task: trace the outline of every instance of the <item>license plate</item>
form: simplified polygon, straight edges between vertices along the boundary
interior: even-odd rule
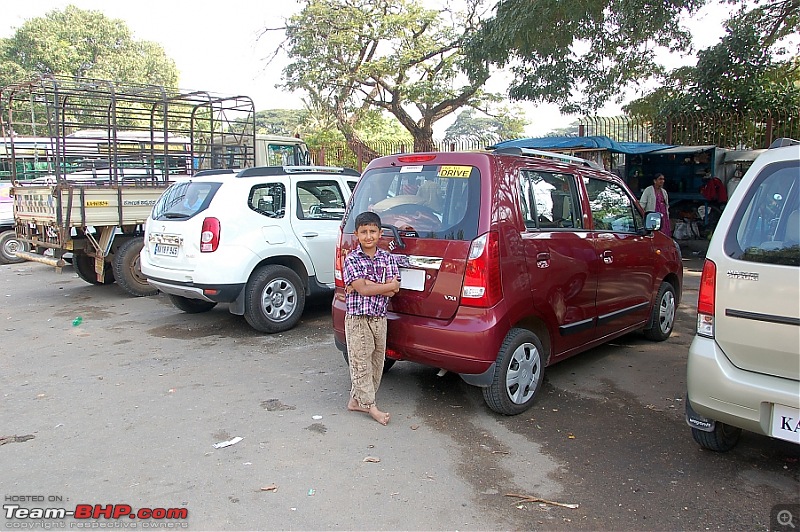
[[[778,404],[773,405],[770,432],[772,437],[800,444],[800,409],[790,407]]]
[[[409,290],[419,291],[423,291],[425,287],[425,271],[420,269],[399,268],[401,280],[401,288]]]
[[[157,243],[154,248],[154,254],[164,256],[178,256],[178,246],[165,244]]]

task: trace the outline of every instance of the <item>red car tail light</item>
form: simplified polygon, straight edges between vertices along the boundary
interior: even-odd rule
[[[495,230],[478,237],[472,241],[466,266],[464,284],[462,290],[462,305],[487,308],[496,304],[502,297],[502,290],[499,255],[499,233]]]
[[[343,259],[344,261],[342,250],[342,233],[340,229],[335,250],[334,265],[334,279],[335,287],[344,289],[345,288],[343,280]]]
[[[200,247],[200,252],[214,252],[218,248],[220,236],[220,221],[216,218],[210,217],[204,219],[202,227]]]
[[[714,338],[714,326],[716,283],[716,266],[713,261],[706,259],[702,271],[698,296],[697,311],[697,327],[696,331],[698,335]]]

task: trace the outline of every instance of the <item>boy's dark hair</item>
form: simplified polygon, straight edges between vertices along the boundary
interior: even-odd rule
[[[376,225],[379,229],[381,226],[381,220],[378,214],[374,212],[370,211],[366,211],[361,213],[356,216],[355,221],[355,227],[357,231],[361,226],[370,225]]]

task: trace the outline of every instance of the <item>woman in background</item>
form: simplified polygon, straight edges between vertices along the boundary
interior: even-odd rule
[[[654,177],[652,185],[647,187],[643,192],[640,202],[645,211],[658,212],[662,214],[662,222],[661,231],[671,237],[672,236],[668,209],[669,203],[667,191],[664,188],[665,178],[662,173],[657,173]]]

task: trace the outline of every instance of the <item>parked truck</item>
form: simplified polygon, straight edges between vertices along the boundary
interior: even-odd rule
[[[0,264],[8,264],[21,262],[24,260],[16,256],[17,251],[25,251],[26,247],[17,237],[14,226],[13,205],[13,200],[11,194],[12,187],[10,183],[4,182],[0,182]]]
[[[0,125],[11,177],[15,231],[19,245],[13,250],[16,260],[30,260],[52,265],[60,271],[70,256],[77,276],[92,284],[105,285],[115,281],[130,294],[140,297],[157,293],[141,274],[138,255],[143,246],[144,223],[161,194],[173,182],[190,178],[199,171],[220,168],[248,168],[256,164],[255,110],[251,98],[243,96],[223,97],[200,91],[184,91],[149,85],[122,84],[103,80],[77,80],[45,76],[0,89]],[[305,145],[299,141],[291,143],[300,154]],[[37,173],[24,175],[28,166],[39,169]],[[39,139],[33,146],[25,139]]]

